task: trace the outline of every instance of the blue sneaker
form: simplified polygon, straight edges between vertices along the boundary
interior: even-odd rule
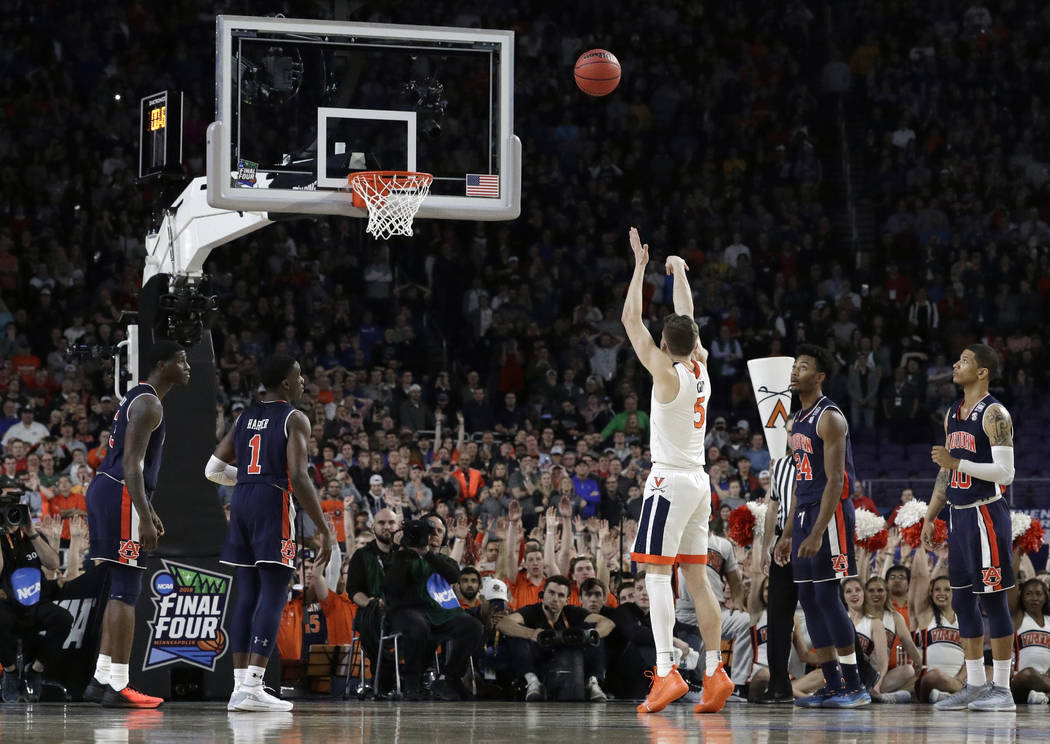
[[[860,707],[871,704],[872,700],[870,694],[867,690],[863,688],[859,690],[839,693],[826,699],[823,703],[821,707],[828,708],[840,708],[847,709]]]
[[[805,708],[818,708],[823,707],[824,702],[839,694],[828,688],[826,685],[809,696],[795,699],[793,705]]]

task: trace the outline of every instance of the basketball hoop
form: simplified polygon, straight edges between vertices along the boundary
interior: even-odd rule
[[[399,171],[367,171],[351,174],[348,178],[355,207],[367,208],[369,217],[366,231],[377,239],[386,239],[395,235],[413,236],[412,221],[421,203],[428,193],[434,176],[426,173]]]

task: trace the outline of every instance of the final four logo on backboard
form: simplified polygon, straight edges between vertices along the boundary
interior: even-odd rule
[[[213,672],[216,660],[224,654],[229,644],[223,629],[227,598],[232,580],[232,576],[207,571],[191,566],[163,560],[164,568],[154,574],[151,582],[155,612],[153,620],[149,622],[151,634],[143,670],[183,661]]]

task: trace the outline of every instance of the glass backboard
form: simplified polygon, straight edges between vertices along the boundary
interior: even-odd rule
[[[513,133],[513,31],[304,20],[303,19],[217,16],[216,120],[208,131],[208,200],[212,207],[250,211],[366,215],[351,205],[346,178],[361,170],[407,170],[431,173],[435,178],[417,218],[504,220],[516,218],[520,209],[520,143]]]

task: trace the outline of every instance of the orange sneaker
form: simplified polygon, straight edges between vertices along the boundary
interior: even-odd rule
[[[118,692],[108,685],[101,702],[103,707],[114,708],[157,708],[165,701],[161,698],[150,696],[133,689],[128,686]]]
[[[645,673],[652,681],[651,689],[646,699],[636,708],[639,713],[649,713],[661,711],[669,704],[680,698],[687,693],[689,689],[688,685],[678,672],[676,664],[667,675],[660,677],[656,672],[655,668],[650,672]]]
[[[735,687],[720,662],[714,674],[704,676],[702,700],[694,706],[694,713],[715,713],[721,710],[732,693]]]

